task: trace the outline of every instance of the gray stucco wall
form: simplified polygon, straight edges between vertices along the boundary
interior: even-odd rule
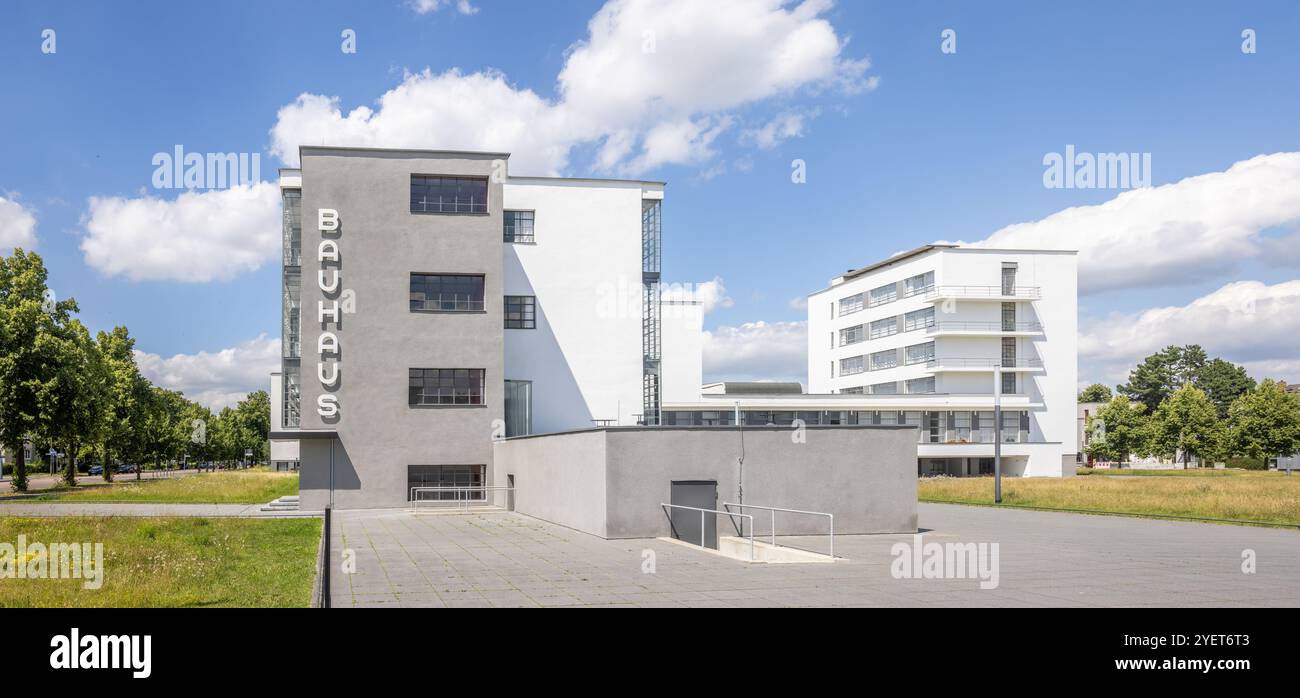
[[[491,427],[503,414],[502,184],[489,179],[489,213],[446,215],[411,213],[408,200],[411,174],[492,176],[494,156],[413,152],[304,148],[302,152],[302,429],[336,429],[340,438],[335,447],[335,505],[340,508],[393,507],[405,505],[408,464],[484,465],[491,480]],[[412,312],[409,307],[409,281],[411,272],[484,274],[486,312],[456,313]],[[333,208],[339,212],[342,287],[356,293],[356,314],[344,314],[337,330],[317,322],[317,303],[326,299],[317,284],[317,249],[323,238],[316,221],[319,208]],[[408,406],[408,368],[485,368],[485,406],[417,407]],[[341,343],[341,383],[334,391],[340,403],[340,417],[328,421],[317,415],[317,398],[325,389],[317,377],[317,341],[323,329],[335,331]],[[328,496],[328,441],[303,441],[301,493],[304,508],[322,508]]]
[[[507,466],[516,477],[516,511],[608,538],[637,538],[669,535],[669,528],[660,503],[670,501],[672,480],[717,480],[719,502],[736,502],[742,430],[722,427],[659,427],[655,428],[615,428],[510,439],[495,445],[499,475]],[[917,519],[915,430],[909,427],[807,427],[803,443],[794,442],[791,428],[748,427],[744,429],[744,502],[834,513],[837,533],[915,532]],[[778,513],[778,533],[825,533],[825,519]],[[769,531],[770,518],[755,512],[756,533]],[[603,470],[604,494],[591,491],[599,480],[592,470]],[[720,520],[719,532],[732,530]],[[603,515],[603,526],[592,522]]]

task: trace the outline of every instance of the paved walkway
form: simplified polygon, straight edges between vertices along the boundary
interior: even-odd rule
[[[322,512],[295,511],[291,512],[264,512],[260,509],[266,503],[252,504],[169,504],[147,503],[35,502],[22,503],[0,502],[0,516],[31,517],[83,516],[182,517],[214,517],[279,518],[298,516],[320,516]]]
[[[839,536],[836,553],[849,558],[834,564],[751,565],[674,543],[651,539],[608,541],[514,513],[414,514],[404,511],[339,512],[334,519],[333,549],[336,562],[345,547],[355,553],[356,573],[332,576],[333,605],[425,607],[488,606],[742,606],[1300,606],[1300,531],[946,505],[922,504],[919,511],[925,542],[1000,543],[998,588],[983,591],[977,579],[895,579],[891,574],[891,545],[914,542],[911,535]],[[819,550],[825,539],[791,538],[781,542]],[[1258,572],[1244,575],[1241,556],[1253,550]],[[647,551],[653,552],[654,573],[643,572]]]

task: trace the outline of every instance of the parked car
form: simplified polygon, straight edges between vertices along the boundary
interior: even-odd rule
[[[88,469],[88,475],[95,476],[102,476],[105,468],[101,465],[91,465]]]
[[[121,464],[116,467],[116,472],[120,474],[128,474],[135,473],[137,469],[137,466],[132,464]]]

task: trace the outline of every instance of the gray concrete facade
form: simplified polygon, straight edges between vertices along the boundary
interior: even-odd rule
[[[744,503],[833,513],[837,533],[895,533],[916,531],[915,430],[909,427],[850,426],[844,427],[809,427],[801,432],[782,427],[666,427],[611,428],[513,438],[495,443],[494,468],[497,483],[513,479],[515,511],[608,539],[668,536],[671,532],[660,502],[669,502],[672,481],[716,480],[719,502],[737,502],[743,451]],[[785,534],[826,533],[825,518],[777,514],[778,532]],[[754,512],[756,533],[770,530],[770,518],[763,512]],[[731,532],[725,521],[719,521],[719,531]]]
[[[409,465],[480,465],[491,478],[491,433],[503,413],[502,182],[507,155],[310,147],[301,148],[302,204],[302,431],[336,432],[337,439],[301,439],[301,502],[305,509],[322,509],[328,502],[333,457],[334,505],[339,508],[392,507],[405,505]],[[473,176],[489,179],[488,212],[479,214],[412,213],[409,201],[411,175]],[[483,406],[409,406],[408,372],[412,367],[485,369]],[[485,310],[470,312],[417,312],[410,309],[410,273],[483,274]],[[340,364],[340,382],[331,390],[317,378],[318,340],[324,331],[335,332],[340,342],[340,354],[325,358]],[[338,325],[319,321],[318,302],[329,303],[355,293],[355,312],[343,314]],[[336,268],[341,271],[341,291],[327,295],[318,284],[318,271]],[[330,420],[317,414],[317,397],[328,392],[337,396],[340,413]],[[318,261],[318,247],[327,238],[338,242],[342,261],[336,265]],[[338,210],[340,233],[322,233],[318,226],[318,209]]]

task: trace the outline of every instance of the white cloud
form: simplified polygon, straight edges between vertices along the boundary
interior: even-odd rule
[[[813,110],[809,112],[799,111],[790,111],[781,114],[759,128],[742,131],[741,138],[742,142],[752,143],[765,150],[771,149],[782,142],[791,138],[802,137],[805,131],[806,121],[819,115],[819,110]]]
[[[713,141],[733,125],[735,117],[728,112],[801,91],[854,93],[874,88],[875,80],[867,76],[868,60],[844,57],[845,41],[822,15],[832,6],[830,0],[711,0],[610,0],[589,21],[587,38],[572,45],[556,81],[556,99],[548,100],[510,84],[500,72],[423,71],[406,75],[402,83],[380,97],[376,110],[363,105],[344,114],[338,99],[305,93],[281,109],[271,133],[273,153],[289,164],[296,164],[299,144],[509,151],[515,172],[554,175],[565,169],[575,146],[593,146],[594,169],[631,176],[665,164],[701,164],[714,158]]]
[[[798,311],[806,311],[808,306],[808,298],[802,296],[793,298],[787,301],[787,305],[790,309]]]
[[[661,299],[665,301],[699,301],[702,305],[702,311],[706,315],[720,308],[730,308],[734,306],[734,301],[727,294],[724,282],[720,277],[715,276],[712,280],[695,284],[682,284],[674,283],[665,285],[661,293]]]
[[[185,396],[215,410],[234,405],[251,392],[268,388],[270,373],[279,369],[281,362],[280,340],[262,335],[233,347],[213,352],[202,351],[195,354],[178,354],[165,358],[157,354],[136,350],[135,357],[142,374],[158,386],[183,392]]]
[[[807,355],[807,327],[804,321],[771,323],[760,321],[735,326],[720,326],[703,334],[703,369],[706,381],[731,380],[769,380],[796,381],[806,385]]]
[[[1230,274],[1242,260],[1261,258],[1277,250],[1289,251],[1294,259],[1300,234],[1291,234],[1284,243],[1264,234],[1272,229],[1300,226],[1300,152],[1282,152],[1237,162],[1225,171],[1190,177],[1171,184],[1127,191],[1100,205],[1067,208],[1038,221],[1007,226],[976,245],[993,247],[1079,249],[1079,287],[1083,294],[1117,288],[1170,285]]]
[[[83,222],[87,233],[80,245],[88,265],[109,276],[122,275],[132,280],[166,280],[186,282],[205,282],[230,279],[241,273],[254,270],[281,253],[281,224],[278,186],[268,181],[221,190],[182,192],[174,201],[156,198],[91,197]]]
[[[1186,305],[1153,308],[1133,313],[1118,313],[1081,324],[1079,347],[1081,383],[1104,382],[1111,384],[1125,381],[1129,370],[1145,357],[1170,345],[1200,344],[1208,353],[1244,365],[1255,378],[1269,377],[1293,380],[1300,378],[1300,358],[1296,352],[1296,338],[1300,336],[1300,279],[1269,285],[1254,280],[1230,283]]]
[[[474,15],[480,10],[468,0],[427,0],[410,0],[407,5],[419,14],[431,14],[446,6],[454,5],[458,12],[465,15]]]
[[[36,245],[36,220],[31,211],[18,202],[16,195],[10,194],[11,198],[0,196],[0,251],[7,253],[18,246],[28,250],[34,249]]]

